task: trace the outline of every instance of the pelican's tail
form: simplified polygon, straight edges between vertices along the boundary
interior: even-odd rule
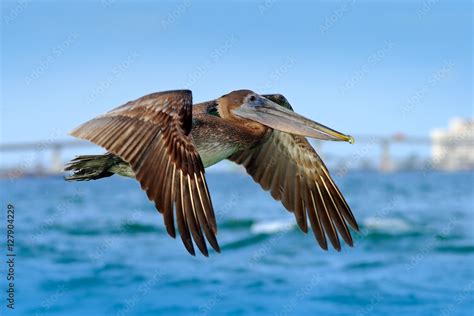
[[[80,181],[95,180],[111,176],[115,173],[109,170],[115,165],[121,161],[121,159],[114,155],[109,153],[101,155],[86,155],[78,156],[68,163],[65,168],[65,171],[73,171],[73,174],[65,177],[65,180],[70,181]],[[119,159],[117,162],[117,158]]]

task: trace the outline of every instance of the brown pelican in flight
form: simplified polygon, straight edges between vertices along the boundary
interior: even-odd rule
[[[182,240],[189,253],[195,254],[193,241],[204,255],[208,256],[207,241],[217,252],[221,252],[216,238],[217,230],[216,220],[205,176],[205,168],[225,159],[232,161],[243,166],[254,179],[289,211],[294,213],[298,226],[307,234],[309,221],[316,240],[323,249],[328,249],[327,237],[335,249],[340,250],[339,234],[350,247],[353,242],[348,226],[358,231],[358,225],[347,203],[323,162],[305,137],[324,140],[353,142],[353,138],[338,132],[295,113],[283,95],[260,95],[249,90],[234,91],[215,100],[193,105],[191,90],[178,90],[150,94],[116,108],[83,124],[71,132],[73,136],[91,141],[109,151],[103,155],[77,157],[67,165],[66,170],[75,172],[66,180],[89,180],[102,178],[115,174],[136,178],[149,198],[163,216],[167,232],[175,239],[176,234],[175,221]]]

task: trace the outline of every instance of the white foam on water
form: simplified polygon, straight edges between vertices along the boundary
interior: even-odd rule
[[[411,225],[405,221],[401,219],[397,218],[387,218],[373,217],[369,217],[364,220],[364,225],[370,230],[382,231],[394,233],[401,233],[409,231],[413,229]]]
[[[279,220],[281,221],[270,221],[260,222],[256,223],[251,226],[251,232],[255,234],[270,234],[287,231],[291,230],[294,226],[294,223],[289,221],[285,221]]]

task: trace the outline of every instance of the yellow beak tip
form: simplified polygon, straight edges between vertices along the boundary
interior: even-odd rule
[[[348,141],[350,144],[354,144],[355,142],[355,141],[354,137],[349,135],[348,137]]]

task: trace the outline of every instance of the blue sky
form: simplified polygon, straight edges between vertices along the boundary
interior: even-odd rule
[[[313,2],[283,1],[235,1],[221,5],[217,2],[202,2],[189,0],[169,2],[103,0],[95,2],[2,1],[1,41],[2,46],[1,95],[1,143],[56,139],[68,139],[67,132],[81,123],[127,101],[155,91],[184,88],[192,89],[195,101],[212,99],[236,89],[247,88],[260,93],[278,92],[285,94],[297,111],[325,124],[347,133],[388,135],[399,132],[426,137],[433,127],[445,127],[452,116],[473,117],[472,66],[473,10],[471,1],[334,1]]]

